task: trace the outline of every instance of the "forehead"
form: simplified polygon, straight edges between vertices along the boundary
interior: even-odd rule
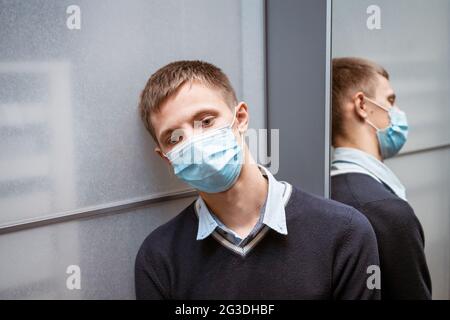
[[[221,94],[218,89],[211,88],[201,83],[195,81],[193,82],[186,82],[179,88],[175,94],[170,97],[161,105],[161,109],[167,109],[174,106],[185,105],[200,104],[198,103],[213,102],[217,103],[221,102],[225,103]]]
[[[218,112],[216,113],[227,112],[229,108],[225,101],[221,92],[217,89],[211,88],[198,82],[187,82],[180,87],[175,94],[170,97],[160,106],[160,111],[151,114],[151,119],[157,138],[165,130],[169,128],[180,128],[186,121],[192,121],[192,117],[199,112],[208,110]]]

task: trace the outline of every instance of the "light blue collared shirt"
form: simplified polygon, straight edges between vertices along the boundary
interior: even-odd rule
[[[330,175],[333,176],[348,173],[362,173],[370,176],[379,182],[384,184],[390,188],[396,195],[406,201],[407,201],[405,188],[403,185],[393,172],[382,162],[370,154],[369,154],[358,149],[345,147],[339,147],[334,149],[333,157]]]
[[[268,179],[268,193],[265,203],[261,209],[259,220],[251,232],[243,239],[236,233],[232,230],[226,227],[209,209],[203,199],[199,196],[197,200],[197,214],[199,219],[197,236],[197,240],[203,240],[216,230],[219,233],[235,245],[244,246],[252,240],[265,225],[283,235],[287,235],[285,207],[283,196],[287,186],[287,182],[280,182],[275,179],[268,169],[258,164],[261,173]]]

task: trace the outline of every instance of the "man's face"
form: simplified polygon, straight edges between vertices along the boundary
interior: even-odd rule
[[[380,75],[377,75],[377,84],[374,97],[368,97],[377,103],[387,109],[388,109],[395,105],[396,97],[395,93],[393,89],[390,84],[389,80],[384,77]],[[366,100],[365,103],[367,107],[367,111],[369,115],[368,118],[378,129],[383,129],[389,126],[390,120],[387,112],[381,108]]]
[[[222,127],[232,122],[234,114],[218,90],[211,89],[199,83],[194,82],[184,84],[175,95],[171,97],[160,106],[160,111],[152,114],[151,119],[159,146],[154,150],[159,154],[168,152],[177,145],[187,140],[193,136],[211,129]]]

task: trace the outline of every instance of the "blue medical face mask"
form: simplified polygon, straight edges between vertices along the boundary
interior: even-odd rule
[[[216,193],[228,190],[237,180],[241,170],[243,159],[243,154],[241,146],[238,143],[232,129],[236,117],[234,116],[231,124],[217,129],[211,129],[201,134],[194,136],[177,146],[165,155],[170,160],[176,176],[196,189],[208,193]]]
[[[390,119],[390,123],[388,127],[384,129],[380,129],[376,127],[373,123],[366,119],[366,122],[374,128],[375,128],[380,149],[383,159],[386,159],[392,157],[397,154],[406,142],[408,134],[408,126],[406,114],[398,108],[399,107],[394,106],[388,109],[384,107],[372,100],[366,97],[367,100],[386,111],[387,111]]]

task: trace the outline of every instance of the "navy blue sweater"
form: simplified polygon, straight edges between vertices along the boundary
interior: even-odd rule
[[[409,203],[396,196],[386,185],[380,183],[368,175],[357,173],[349,173],[331,177],[332,198],[356,208],[368,218],[372,225],[377,236],[380,260],[381,278],[381,293],[382,299],[431,299],[431,282],[424,252],[424,235],[421,225]]]
[[[291,195],[285,207],[288,235],[283,235],[267,227],[261,230],[262,234],[255,237],[260,241],[244,255],[236,253],[225,246],[212,235],[202,240],[196,240],[198,221],[193,203],[170,221],[154,230],[144,241],[136,257],[135,270],[136,298],[141,299],[379,299],[381,290],[367,288],[368,266],[379,264],[375,234],[367,219],[355,209],[340,203],[312,195],[293,187]]]

